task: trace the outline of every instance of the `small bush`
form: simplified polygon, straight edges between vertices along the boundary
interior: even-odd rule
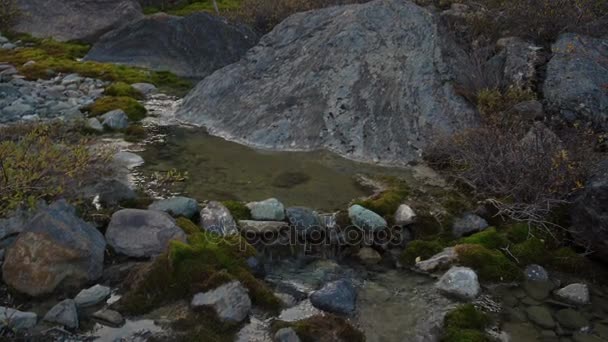
[[[444,319],[444,332],[441,341],[446,342],[489,342],[493,340],[485,333],[485,329],[490,325],[491,319],[488,315],[478,310],[471,304],[466,304],[458,307],[447,314]]]
[[[524,266],[531,264],[545,264],[548,260],[550,258],[549,253],[544,243],[539,239],[535,237],[532,237],[528,239],[511,247],[510,251],[520,264]]]
[[[89,112],[91,116],[99,116],[113,110],[120,109],[124,111],[131,121],[138,121],[145,118],[147,112],[144,106],[134,99],[130,97],[120,97],[106,96],[98,99],[92,104],[85,109]]]
[[[419,256],[421,260],[425,260],[441,252],[445,248],[441,243],[437,241],[432,241],[416,240],[411,242],[407,245],[400,258],[400,262],[404,265],[414,265]]]
[[[480,279],[484,281],[495,282],[507,282],[520,280],[522,276],[521,270],[500,251],[488,249],[480,245],[466,244],[455,246],[456,252],[458,256],[460,264],[472,268],[476,270]]]
[[[11,127],[0,130],[0,216],[22,205],[34,206],[37,201],[41,199],[49,201],[59,197],[65,197],[69,199],[77,195],[76,189],[84,182],[95,179],[105,168],[108,155],[104,153],[96,156],[89,151],[88,141],[75,130],[58,124],[50,125]]]
[[[105,89],[104,94],[108,96],[121,97],[130,97],[139,100],[143,99],[143,94],[128,84],[123,82],[115,82],[109,86]]]

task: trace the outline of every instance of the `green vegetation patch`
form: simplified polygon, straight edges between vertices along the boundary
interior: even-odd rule
[[[521,265],[538,264],[546,264],[550,257],[550,253],[547,249],[544,243],[539,239],[535,237],[532,237],[528,239],[511,247],[510,250],[513,255]]]
[[[104,94],[108,96],[121,97],[130,97],[141,101],[144,97],[142,93],[134,88],[129,84],[122,82],[113,83],[105,89]]]
[[[276,311],[280,306],[280,301],[264,283],[254,277],[247,269],[245,258],[255,255],[255,250],[239,236],[221,237],[215,234],[203,231],[188,235],[189,244],[173,241],[167,252],[160,256],[147,267],[139,272],[133,282],[133,287],[124,295],[119,304],[122,310],[130,314],[143,314],[163,304],[179,299],[190,300],[195,293],[210,290],[224,283],[235,279],[240,281],[248,290],[253,303],[267,310]],[[188,231],[192,231],[192,225],[180,219],[180,225],[185,226]]]
[[[480,279],[484,281],[495,282],[503,282],[516,281],[522,279],[522,273],[515,263],[510,260],[502,253],[496,250],[491,250],[481,245],[471,244],[462,244],[455,246],[455,250],[458,255],[459,261],[461,265],[473,268],[477,273]]]
[[[124,133],[124,139],[129,142],[138,142],[144,140],[147,136],[147,132],[145,128],[141,125],[137,124],[133,124],[128,127],[127,128]]]
[[[404,265],[414,265],[419,256],[421,260],[425,260],[442,251],[445,246],[440,242],[436,240],[427,241],[423,240],[415,240],[408,244],[400,257],[400,262]]]
[[[251,220],[251,212],[249,208],[242,202],[238,201],[229,200],[222,203],[230,212],[234,219],[238,221],[239,220]]]
[[[460,240],[460,243],[465,244],[474,244],[481,245],[489,249],[498,249],[510,245],[508,239],[502,234],[498,232],[494,227],[490,227],[490,228],[467,237]]]
[[[188,235],[193,235],[193,234],[201,232],[201,229],[194,223],[190,220],[184,217],[180,217],[176,219],[176,221],[177,225]]]
[[[491,324],[491,318],[486,314],[477,309],[471,304],[465,304],[458,307],[447,314],[444,319],[444,333],[441,340],[444,342],[488,342],[493,340],[485,333],[485,329]]]
[[[181,96],[187,93],[192,87],[192,83],[169,72],[156,72],[134,67],[88,61],[78,61],[77,59],[84,57],[90,48],[87,44],[57,42],[51,39],[39,39],[24,35],[13,36],[13,39],[19,39],[27,46],[11,50],[0,50],[0,60],[14,65],[22,75],[31,80],[42,79],[49,79],[60,73],[76,73],[85,77],[90,77],[112,82],[121,82],[125,84],[142,83],[150,83],[156,85],[160,90],[169,94]],[[28,61],[34,61],[35,63],[24,66]]]
[[[368,199],[355,201],[354,203],[362,206],[384,217],[389,223],[393,220],[395,212],[401,204],[405,202],[410,192],[410,190],[405,181],[390,177],[385,177],[382,181],[386,183],[389,187],[387,190],[376,196]]]
[[[331,341],[354,342],[361,342],[365,341],[365,337],[363,333],[353,327],[343,318],[330,314],[316,315],[306,319],[294,322],[276,321],[272,323],[271,330],[275,333],[282,328],[291,327],[303,342],[318,342],[320,337],[331,337]]]
[[[123,110],[131,121],[138,121],[145,118],[147,111],[143,105],[136,100],[130,97],[123,97],[105,96],[98,99],[92,104],[84,109],[89,112],[91,116],[99,116],[113,110],[119,109]]]

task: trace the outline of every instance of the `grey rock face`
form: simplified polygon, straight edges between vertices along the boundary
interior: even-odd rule
[[[357,293],[351,281],[345,279],[341,279],[324,285],[320,290],[313,292],[310,296],[310,301],[316,308],[333,313],[348,314],[352,313],[355,309],[356,303]]]
[[[442,276],[436,284],[437,289],[444,294],[464,300],[473,300],[478,296],[481,290],[476,273],[472,269],[464,267],[452,267]]]
[[[572,234],[578,244],[585,247],[589,246],[595,252],[591,255],[608,263],[608,208],[605,203],[608,203],[608,160],[604,160],[599,164],[595,173],[587,182],[584,189],[571,207],[570,214],[572,222]]]
[[[257,43],[259,37],[254,32],[245,26],[226,23],[222,18],[205,13],[197,13],[184,17],[176,17],[163,14],[149,16],[104,35],[92,48],[86,57],[87,60],[118,63],[158,70],[167,70],[181,76],[201,79],[224,66],[239,60],[251,46]]]
[[[489,226],[486,220],[474,214],[469,213],[460,218],[454,221],[452,228],[452,232],[454,237],[460,237],[472,234],[473,233],[481,231],[485,229]]]
[[[170,241],[173,240],[186,241],[186,235],[176,224],[175,220],[170,216],[163,212],[150,210],[124,209],[113,214],[110,222],[106,231],[106,239],[109,245],[118,253],[133,257],[151,257],[160,254],[165,251]]]
[[[310,234],[314,231],[320,231],[322,228],[322,224],[319,216],[316,212],[309,208],[299,207],[291,207],[286,209],[286,213],[287,219],[291,227],[296,230],[299,234],[306,235]]]
[[[285,208],[281,202],[274,198],[270,198],[262,201],[256,202],[251,202],[246,205],[251,211],[251,215],[254,220],[281,221],[285,219]]]
[[[20,0],[18,4],[23,14],[14,30],[20,32],[27,33],[40,38],[52,38],[62,41],[78,40],[91,43],[104,33],[128,23],[143,16],[141,8],[137,0]]]
[[[536,69],[538,65],[542,63],[541,52],[542,48],[534,45],[519,38],[515,37],[506,37],[498,40],[497,45],[501,50],[494,58],[492,62],[500,64],[500,71],[505,84],[512,85],[522,88],[528,87],[532,85],[536,79]]]
[[[223,285],[211,291],[203,293],[199,293],[194,296],[191,302],[191,307],[210,306],[222,321],[231,322],[241,322],[247,317],[251,309],[251,301],[247,293],[247,289],[238,281],[234,281]]]
[[[100,303],[109,297],[111,293],[110,287],[103,286],[98,284],[86,289],[80,291],[74,299],[76,305],[80,308],[88,307],[96,305]]]
[[[210,201],[200,212],[201,219],[200,222],[203,229],[214,232],[223,236],[235,234],[238,234],[238,229],[235,221],[230,212],[222,203],[214,201]]]
[[[543,87],[543,91],[549,110],[559,113],[565,120],[572,121],[578,119],[589,120],[604,128],[608,128],[608,93],[604,87],[608,82],[608,40],[588,37],[570,33],[566,33],[560,36],[556,43],[552,45],[553,56],[547,66],[547,73]]]
[[[454,92],[451,82],[463,78],[470,66],[464,54],[442,31],[436,15],[406,0],[378,0],[363,4],[334,7],[301,13],[289,17],[268,34],[238,62],[219,70],[202,81],[186,98],[177,116],[180,120],[205,127],[213,134],[253,146],[281,150],[307,150],[324,148],[353,159],[402,164],[418,159],[421,151],[439,131],[450,133],[477,121],[474,110]]]
[[[180,196],[170,198],[156,201],[147,208],[151,210],[156,210],[166,212],[175,217],[182,216],[187,218],[191,218],[195,216],[198,211],[198,204],[196,200],[191,198]]]
[[[128,116],[126,114],[123,110],[118,109],[106,113],[101,116],[101,121],[102,125],[107,127],[113,130],[122,130],[127,128],[129,124],[128,120]]]
[[[387,223],[385,219],[380,216],[372,211],[365,208],[359,205],[354,205],[349,208],[348,213],[350,219],[353,224],[358,227],[364,230],[369,231],[378,231],[383,229],[387,227]]]
[[[549,280],[548,272],[541,266],[540,265],[532,264],[533,265],[529,265],[525,268],[524,273],[526,280],[531,281],[545,281]]]
[[[6,307],[0,306],[0,328],[7,327],[11,329],[16,331],[20,331],[30,329],[36,325],[37,321],[37,315],[32,312],[24,312],[14,309]]]
[[[274,341],[277,342],[299,342],[301,341],[295,331],[291,328],[282,328],[277,331],[274,336]]]
[[[48,311],[44,318],[45,321],[62,325],[69,329],[77,329],[79,325],[78,312],[75,303],[72,299],[66,299],[56,305]]]
[[[570,303],[580,305],[590,304],[590,297],[589,290],[586,284],[576,283],[575,284],[571,284],[555,292],[556,296]]]
[[[102,234],[91,225],[75,216],[75,209],[64,201],[58,201],[36,215],[27,224],[24,230],[7,250],[3,267],[3,278],[6,283],[18,291],[33,296],[48,294],[61,287],[69,288],[78,287],[88,282],[96,280],[102,275],[104,255],[106,244]]]
[[[395,223],[396,225],[400,225],[402,226],[411,224],[415,221],[416,217],[415,213],[411,207],[405,204],[401,204],[396,211],[394,217]]]

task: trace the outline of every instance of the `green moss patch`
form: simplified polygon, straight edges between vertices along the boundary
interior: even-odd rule
[[[225,282],[234,279],[239,280],[248,290],[253,303],[267,310],[276,311],[280,306],[280,301],[266,285],[254,277],[247,269],[245,259],[256,254],[255,250],[239,236],[221,237],[215,234],[202,231],[189,235],[188,240],[189,244],[173,241],[167,252],[160,256],[145,269],[140,271],[133,283],[133,287],[124,295],[120,302],[121,309],[130,314],[143,314],[160,305],[179,299],[185,299],[190,300],[195,293],[212,289]],[[192,226],[183,220],[179,220],[181,225]]]
[[[384,177],[381,181],[387,184],[389,188],[385,191],[375,197],[356,201],[352,204],[358,204],[384,217],[390,223],[393,219],[393,217],[398,207],[406,200],[410,190],[405,181],[391,177]]]
[[[145,118],[147,112],[144,106],[134,99],[130,97],[120,97],[106,96],[98,99],[92,104],[85,108],[90,114],[92,116],[99,116],[113,110],[120,109],[125,112],[131,121],[137,121]]]
[[[562,247],[552,252],[549,264],[553,267],[561,271],[573,273],[579,273],[582,271],[590,269],[589,261],[584,257],[578,254],[570,248],[566,247]]]
[[[144,8],[144,14],[152,14],[160,12],[165,12],[173,15],[184,16],[199,12],[206,12],[215,14],[215,9],[211,0],[206,0],[198,1],[190,1],[185,5],[173,7],[167,7],[165,8],[150,6]],[[242,0],[217,0],[217,3],[220,13],[236,11],[241,8]]]
[[[184,217],[178,217],[176,221],[177,225],[188,235],[193,235],[193,234],[201,232],[201,229],[194,223],[190,220]]]
[[[498,232],[495,228],[491,227],[483,231],[462,239],[461,238],[460,243],[465,244],[474,244],[481,245],[489,249],[496,249],[506,247],[509,243],[508,239],[502,234]]]
[[[425,260],[440,252],[444,249],[444,245],[438,241],[432,240],[434,241],[415,240],[408,244],[400,257],[400,262],[404,265],[414,265],[417,258],[419,257],[423,260]]]
[[[147,136],[147,132],[145,128],[141,125],[137,124],[131,124],[124,132],[124,139],[129,142],[138,142],[144,140]]]
[[[495,250],[491,250],[481,245],[471,244],[464,244],[455,246],[455,250],[458,255],[459,261],[462,265],[473,268],[477,273],[480,279],[484,281],[495,282],[503,282],[516,281],[522,279],[522,273],[520,269],[500,251]]]
[[[276,321],[272,323],[271,330],[275,332],[283,328],[290,327],[295,331],[300,339],[304,342],[315,342],[320,340],[320,337],[328,337],[332,341],[341,342],[361,342],[365,341],[365,336],[358,330],[353,327],[344,319],[331,314],[327,314],[322,316],[316,315],[306,319],[294,322]]]
[[[492,341],[489,336],[485,333],[485,329],[491,324],[491,318],[486,314],[477,309],[471,304],[466,304],[458,307],[447,314],[444,320],[444,333],[441,340],[444,342],[487,342]]]
[[[228,209],[235,220],[251,220],[251,213],[249,208],[242,202],[229,200],[221,203]]]
[[[521,265],[538,264],[545,264],[550,258],[550,254],[545,245],[541,240],[535,237],[532,237],[528,239],[511,247],[510,250],[513,255]]]
[[[104,94],[108,96],[121,97],[129,97],[140,100],[144,98],[143,94],[139,91],[134,88],[129,84],[122,82],[113,83],[105,89]]]

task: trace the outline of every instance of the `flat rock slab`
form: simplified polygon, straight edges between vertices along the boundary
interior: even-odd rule
[[[14,309],[0,306],[0,328],[7,327],[15,331],[27,330],[32,328],[36,325],[37,321],[37,315],[32,312],[24,312]]]
[[[111,292],[110,288],[108,287],[97,284],[98,285],[83,290],[78,293],[74,300],[77,306],[80,308],[93,306],[99,304],[110,296]]]
[[[357,293],[351,281],[346,279],[342,279],[326,284],[320,289],[314,292],[310,296],[310,301],[316,308],[333,313],[350,314],[355,311],[356,303]]]
[[[163,211],[175,217],[182,216],[188,218],[193,218],[197,214],[198,210],[198,203],[195,199],[181,196],[177,196],[169,198],[156,201],[149,205],[148,209],[153,210]]]
[[[246,205],[250,210],[252,219],[256,220],[267,221],[283,221],[285,218],[285,208],[281,202],[274,198],[270,198],[262,201],[254,202],[247,203]]]

